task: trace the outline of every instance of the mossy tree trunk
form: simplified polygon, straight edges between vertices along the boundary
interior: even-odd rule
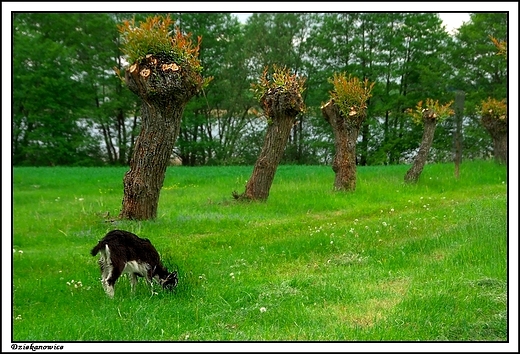
[[[428,155],[432,145],[437,123],[437,117],[436,113],[432,110],[427,109],[423,113],[423,120],[424,130],[421,144],[418,152],[415,158],[412,166],[407,172],[405,176],[405,183],[416,183],[420,176],[427,161]]]
[[[333,161],[332,168],[335,173],[334,189],[338,191],[354,191],[356,187],[356,148],[357,140],[362,123],[366,117],[365,110],[356,111],[352,110],[350,115],[347,117],[343,114],[333,100],[331,100],[321,108],[323,116],[333,129],[335,141],[335,153]]]
[[[481,120],[483,125],[490,134],[493,140],[494,152],[495,161],[499,163],[507,163],[508,145],[508,138],[507,119],[500,119],[490,114],[483,115]]]
[[[156,218],[160,192],[164,181],[166,169],[177,138],[180,130],[182,114],[185,106],[189,100],[199,89],[187,73],[189,68],[181,67],[171,62],[165,57],[148,55],[146,59],[131,66],[125,73],[125,81],[130,90],[136,94],[142,99],[141,115],[142,124],[141,131],[136,141],[132,157],[130,161],[130,170],[124,175],[124,195],[120,217],[124,219],[143,220]]]
[[[245,192],[239,196],[235,191],[233,195],[236,199],[255,200],[263,201],[267,200],[271,186],[275,176],[276,171],[282,157],[293,126],[296,122],[296,116],[303,110],[303,101],[301,95],[298,93],[284,91],[280,89],[270,89],[263,97],[261,102],[268,117],[268,125],[262,150],[256,162],[251,176],[246,185]]]

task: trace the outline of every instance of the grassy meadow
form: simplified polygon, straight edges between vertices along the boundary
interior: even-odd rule
[[[409,166],[358,167],[357,188],[353,193],[332,192],[334,173],[329,166],[279,166],[267,203],[237,202],[231,196],[232,190],[243,192],[252,167],[169,167],[160,199],[158,217],[155,221],[134,222],[117,220],[122,200],[122,180],[127,168],[13,168],[12,335],[14,341],[452,341],[508,341],[507,276],[507,169],[488,160],[462,163],[459,180],[454,178],[453,164],[427,164],[417,185],[404,185],[404,176]],[[141,278],[135,293],[131,293],[129,280],[123,277],[116,283],[114,300],[103,294],[97,260],[89,251],[111,229],[124,229],[150,239],[161,255],[167,268],[179,270],[180,280],[177,290],[168,293],[156,286],[152,291]]]

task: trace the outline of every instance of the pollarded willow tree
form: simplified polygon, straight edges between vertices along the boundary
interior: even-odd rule
[[[367,102],[371,96],[371,92],[375,83],[370,83],[366,78],[363,82],[356,77],[342,73],[343,74],[334,74],[333,78],[328,80],[334,85],[334,91],[330,92],[331,98],[321,109],[323,116],[333,129],[335,141],[335,154],[332,167],[335,173],[334,190],[354,191],[356,187],[356,146],[359,133],[362,124],[366,117]]]
[[[197,45],[192,43],[190,34],[182,34],[178,28],[171,32],[172,21],[169,16],[164,17],[157,16],[148,18],[137,27],[133,21],[125,21],[118,27],[123,39],[122,49],[130,64],[126,69],[124,80],[129,89],[142,99],[141,117],[141,131],[136,141],[129,171],[124,175],[124,196],[120,218],[142,220],[156,218],[160,191],[163,184],[167,166],[180,130],[182,114],[187,103],[209,80],[204,80],[201,74],[202,67],[198,58],[201,39],[199,36]]]
[[[449,107],[452,105],[453,101],[450,102],[444,105],[440,105],[438,101],[428,98],[424,106],[423,105],[423,100],[418,103],[415,110],[408,110],[408,112],[416,124],[424,124],[424,130],[422,140],[419,149],[412,166],[407,172],[405,176],[405,182],[410,183],[416,183],[420,176],[427,161],[428,155],[432,145],[437,123],[441,122],[454,113],[453,109]]]
[[[254,167],[252,174],[246,185],[246,191],[242,194],[233,191],[234,199],[267,201],[276,170],[280,162],[293,126],[297,121],[296,116],[305,110],[302,94],[306,78],[291,73],[289,69],[273,65],[273,75],[268,75],[268,67],[265,68],[259,82],[252,84],[252,90],[261,104],[268,124],[263,147]]]
[[[507,163],[508,145],[508,130],[507,107],[506,100],[504,99],[500,101],[490,98],[489,98],[481,103],[481,120],[482,124],[490,134],[493,140],[493,146],[495,161],[499,163]]]
[[[505,99],[499,101],[490,97],[485,101],[481,101],[481,122],[482,124],[490,134],[493,140],[493,146],[495,161],[499,163],[507,163],[508,145],[508,127],[507,104]],[[491,40],[497,49],[497,54],[507,59],[507,42],[499,40],[491,36]]]

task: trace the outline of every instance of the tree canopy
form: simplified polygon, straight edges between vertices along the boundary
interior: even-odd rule
[[[250,88],[266,66],[276,65],[289,68],[296,74],[307,78],[302,97],[307,108],[292,128],[282,163],[330,163],[334,150],[334,140],[331,128],[321,117],[320,108],[333,87],[328,79],[338,72],[348,72],[364,81],[375,82],[359,136],[358,164],[393,164],[409,162],[420,144],[422,129],[410,120],[406,112],[426,97],[445,102],[453,100],[457,91],[464,91],[466,95],[462,132],[464,137],[463,158],[487,157],[493,149],[493,141],[480,122],[480,103],[490,97],[499,101],[507,98],[507,49],[507,13],[476,13],[453,35],[447,33],[437,13],[255,13],[243,24],[231,13],[184,13],[170,13],[163,33],[191,34],[195,44],[200,35],[204,38],[198,49],[198,60],[205,77],[214,77],[186,106],[175,151],[185,165],[222,164],[254,164],[261,147],[267,124],[257,118],[263,110]],[[13,82],[12,157],[14,165],[128,165],[139,129],[141,100],[130,92],[114,72],[120,72],[146,54],[138,48],[122,51],[123,43],[128,36],[147,35],[134,24],[161,14],[127,13],[20,13],[13,15]],[[429,159],[434,161],[451,160],[454,120],[449,118],[438,124]],[[504,49],[504,55],[497,55],[497,45]]]

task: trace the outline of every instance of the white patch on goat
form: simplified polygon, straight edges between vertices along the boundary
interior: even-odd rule
[[[141,263],[136,261],[130,261],[126,262],[122,274],[128,274],[131,284],[132,291],[134,291],[137,283],[137,278],[136,274],[141,275],[149,283],[151,283],[151,279],[149,279],[148,274],[149,269],[151,268],[149,264],[145,263]]]
[[[136,273],[146,278],[147,278],[148,270],[151,268],[149,264],[145,263],[141,263],[134,260],[135,261],[129,261],[125,263],[125,269],[124,267],[122,274],[127,273],[129,274]]]

